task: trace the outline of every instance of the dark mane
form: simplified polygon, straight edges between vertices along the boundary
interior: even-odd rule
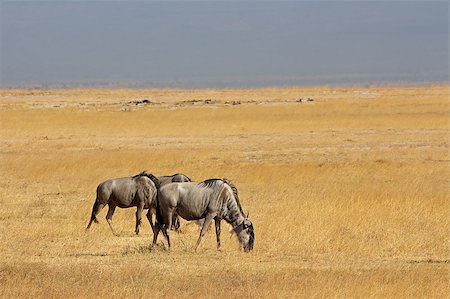
[[[223,178],[222,181],[227,184],[229,185],[233,192],[233,194],[235,198],[239,208],[242,214],[243,214],[245,218],[246,216],[244,212],[240,203],[240,200],[238,195],[238,191],[234,184],[232,182],[225,178]]]
[[[148,172],[146,171],[142,171],[141,173],[137,174],[132,177],[133,179],[137,178],[141,176],[143,176]]]
[[[189,181],[190,183],[192,181],[191,178],[186,175],[181,173],[177,173],[176,175],[182,175],[186,177]]]
[[[214,187],[214,186],[217,181],[221,181],[229,185],[232,190],[234,196],[241,213],[245,218],[245,214],[240,203],[240,200],[238,195],[238,191],[234,184],[232,182],[225,178],[221,179],[215,178],[211,178],[213,179],[208,179],[202,182],[201,182],[197,184],[203,187],[208,188]]]
[[[184,177],[188,179],[189,182],[193,181],[186,175],[182,173],[176,173],[172,175],[159,176],[163,178],[174,178],[174,177],[179,175]]]
[[[178,175],[186,177],[190,183],[192,181],[188,176],[182,173],[177,173],[175,174],[174,174],[170,177],[174,177]]]
[[[214,184],[218,181],[222,181],[222,179],[212,178],[213,179],[208,179],[202,182],[198,183],[198,185],[199,185],[210,188],[214,186]]]
[[[159,189],[160,187],[160,183],[158,179],[152,174],[146,171],[142,171],[142,172],[132,177],[134,179],[143,176],[148,177],[155,185],[156,189]]]

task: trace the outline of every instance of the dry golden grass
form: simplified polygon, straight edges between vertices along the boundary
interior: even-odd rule
[[[134,90],[108,89],[48,90],[0,90],[0,297],[219,297],[345,297],[442,298],[450,295],[449,208],[449,87],[445,85],[423,87],[311,88],[271,88],[248,90],[184,90],[162,89]],[[223,232],[222,252],[215,251],[215,234],[210,230],[197,255],[192,252],[198,233],[195,225],[183,223],[183,234],[171,234],[174,246],[170,253],[164,249],[162,237],[156,250],[149,251],[151,233],[148,223],[144,222],[141,236],[133,235],[135,209],[117,209],[113,221],[121,237],[113,237],[104,219],[106,209],[100,215],[100,224],[85,232],[94,199],[97,184],[108,178],[132,175],[146,169],[159,175],[183,172],[197,181],[212,177],[231,178],[240,190],[244,210],[248,210],[255,227],[255,251],[250,254],[239,253],[236,239]],[[129,101],[150,99],[154,104],[136,106]],[[298,98],[313,98],[314,102],[298,103]]]

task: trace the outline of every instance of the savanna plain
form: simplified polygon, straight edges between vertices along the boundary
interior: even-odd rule
[[[443,298],[450,295],[449,208],[449,118],[449,85],[426,86],[306,87],[243,89],[54,89],[0,90],[0,297],[86,298],[91,297],[211,297],[346,298],[350,297]],[[250,254],[239,251],[237,240],[223,223],[221,252],[216,250],[214,229],[209,230],[197,253],[193,249],[198,236],[198,226],[182,221],[180,233],[170,232],[173,245],[170,253],[161,235],[157,247],[151,250],[151,229],[144,216],[140,236],[134,235],[135,209],[117,209],[112,221],[119,236],[112,234],[105,219],[106,208],[99,215],[100,223],[86,230],[98,184],[106,179],[135,175],[144,169],[159,176],[182,172],[195,181],[226,177],[237,186],[244,211],[248,211],[255,230],[255,248]]]

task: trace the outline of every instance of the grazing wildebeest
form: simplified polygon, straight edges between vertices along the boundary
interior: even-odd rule
[[[88,225],[87,230],[91,226],[92,222],[98,223],[96,216],[105,205],[108,204],[109,208],[106,218],[109,225],[113,233],[116,234],[112,226],[112,217],[117,206],[123,208],[137,206],[136,219],[136,226],[135,233],[139,235],[141,220],[142,210],[138,201],[143,199],[144,205],[143,209],[149,209],[147,216],[153,231],[154,231],[152,216],[156,211],[156,193],[154,193],[151,198],[140,199],[132,201],[129,197],[136,197],[137,188],[133,187],[133,182],[137,182],[136,186],[142,190],[146,188],[151,188],[145,184],[141,184],[144,179],[138,180],[141,176],[150,178],[153,182],[156,178],[152,175],[144,171],[139,174],[132,177],[108,180],[100,184],[97,188],[97,198],[94,204],[91,219]],[[157,177],[158,187],[171,182],[190,182],[191,180],[186,175],[179,173],[169,176],[163,176]],[[172,227],[177,231],[179,227],[178,217],[174,217]],[[108,190],[114,185],[115,190],[113,195],[112,190]],[[119,196],[119,199],[115,199],[114,196]],[[116,203],[117,201],[121,204]]]
[[[237,189],[232,183],[225,179],[209,179],[199,183],[190,182],[184,183],[172,183],[161,187],[158,193],[157,208],[156,214],[157,218],[152,247],[156,244],[157,239],[160,229],[167,240],[170,249],[170,241],[167,231],[168,226],[172,223],[172,218],[175,212],[181,217],[187,220],[197,220],[205,218],[200,234],[195,247],[196,251],[212,220],[215,220],[217,248],[220,249],[220,223],[222,218],[231,225],[239,240],[241,248],[247,252],[253,250],[254,238],[254,229],[252,223],[243,212],[239,199]]]
[[[149,209],[147,216],[153,231],[154,227],[151,216],[152,207],[156,207],[157,191],[160,186],[159,180],[155,176],[145,171],[132,177],[127,177],[107,180],[98,185],[97,190],[97,196],[93,206],[90,222],[87,227],[88,230],[93,222],[98,223],[96,216],[104,206],[108,205],[109,209],[106,218],[109,225],[114,235],[117,235],[114,230],[112,224],[112,217],[116,207],[127,208],[137,206],[136,217],[136,226],[135,231],[138,235],[140,227],[142,211],[145,209]]]

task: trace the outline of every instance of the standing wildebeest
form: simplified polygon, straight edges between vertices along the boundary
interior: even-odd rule
[[[112,232],[116,235],[112,225],[112,217],[117,206],[121,208],[137,207],[136,218],[136,226],[135,233],[139,235],[141,221],[141,217],[143,209],[149,209],[147,217],[154,232],[154,227],[152,217],[156,210],[156,198],[157,190],[161,185],[173,182],[190,182],[189,178],[183,174],[175,174],[171,176],[162,176],[157,178],[145,171],[137,175],[130,177],[108,180],[100,184],[97,188],[97,197],[93,207],[91,219],[87,227],[88,230],[93,222],[99,223],[96,216],[105,205],[109,206],[108,212],[106,218]],[[179,225],[175,216],[173,226],[177,229]]]
[[[254,238],[254,231],[252,223],[243,212],[239,199],[237,189],[232,183],[225,179],[209,179],[199,183],[190,182],[186,183],[176,183],[168,184],[160,188],[158,193],[157,208],[156,214],[158,223],[156,223],[152,247],[156,244],[157,239],[160,229],[167,240],[170,249],[170,240],[166,230],[171,223],[174,213],[187,220],[197,220],[205,218],[200,234],[195,247],[196,251],[212,220],[215,220],[217,248],[220,249],[220,223],[222,218],[231,225],[239,240],[241,247],[247,252],[253,250]]]
[[[116,235],[112,225],[112,217],[117,206],[121,208],[137,207],[136,216],[136,227],[135,231],[138,235],[141,222],[141,216],[144,208],[148,209],[156,204],[157,192],[160,186],[160,184],[157,178],[151,174],[144,171],[141,173],[132,177],[128,177],[108,180],[98,185],[97,190],[97,196],[93,207],[90,221],[87,227],[88,230],[93,222],[99,223],[96,217],[104,206],[108,205],[109,209],[106,218],[109,225],[114,235]],[[153,225],[150,214],[151,208],[147,215],[153,230]]]

